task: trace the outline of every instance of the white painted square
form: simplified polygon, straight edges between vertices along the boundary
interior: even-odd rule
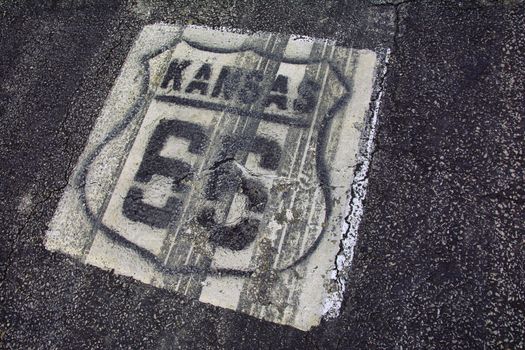
[[[338,282],[331,278],[340,249],[340,241],[347,227],[344,218],[348,215],[355,165],[367,158],[373,134],[369,122],[372,117],[370,105],[379,59],[373,51],[340,48],[331,41],[265,33],[245,34],[193,26],[186,27],[158,24],[145,27],[132,49],[98,120],[50,225],[45,247],[69,254],[84,262],[210,303],[274,322],[306,330],[319,323],[328,302],[340,292]]]

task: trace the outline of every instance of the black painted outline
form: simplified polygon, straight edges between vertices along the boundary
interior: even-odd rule
[[[126,113],[124,117],[80,164],[77,176],[74,182],[76,186],[82,189],[79,195],[80,200],[88,219],[94,227],[104,233],[107,238],[117,244],[138,254],[159,272],[164,275],[185,274],[201,274],[215,276],[227,276],[250,277],[256,270],[214,269],[186,265],[173,267],[169,267],[161,263],[155,255],[149,251],[124,238],[116,231],[103,224],[96,213],[88,205],[85,183],[90,166],[108,143],[122,133],[130,123],[142,110],[147,101],[146,96],[148,92],[150,76],[149,67],[149,60],[183,42],[196,49],[216,53],[234,53],[250,51],[270,60],[293,64],[312,64],[327,63],[347,92],[340,97],[324,116],[318,132],[318,142],[316,150],[316,169],[325,200],[325,223],[329,221],[332,213],[330,181],[329,172],[324,157],[326,150],[328,133],[334,116],[350,99],[352,82],[348,82],[331,59],[322,58],[318,59],[287,59],[275,54],[266,52],[254,47],[248,47],[232,49],[225,49],[210,47],[181,38],[175,40],[171,43],[162,47],[150,54],[141,57],[140,62],[143,73],[143,79],[140,90],[139,96],[133,105]],[[277,272],[283,272],[301,264],[317,249],[325,234],[327,225],[323,225],[321,232],[306,252],[297,260],[285,267],[278,269]]]
[[[259,119],[274,123],[278,123],[296,127],[303,127],[305,128],[309,126],[309,121],[304,118],[297,118],[289,117],[284,115],[256,112],[242,108],[206,101],[170,95],[160,95],[155,97],[156,100],[163,102],[203,109],[218,111],[223,111],[241,116]]]

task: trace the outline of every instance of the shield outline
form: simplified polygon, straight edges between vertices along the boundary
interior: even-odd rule
[[[316,148],[316,171],[325,201],[325,215],[324,222],[329,222],[333,209],[332,192],[330,186],[330,175],[324,157],[326,149],[327,135],[331,127],[331,122],[335,114],[344,107],[350,98],[352,82],[345,77],[331,59],[324,58],[316,59],[308,59],[286,58],[270,53],[255,47],[250,47],[230,49],[207,46],[201,43],[182,38],[178,38],[169,44],[163,46],[152,53],[142,56],[140,60],[142,82],[139,95],[133,104],[127,111],[122,119],[92,151],[84,159],[74,180],[75,185],[81,189],[79,197],[85,214],[92,226],[99,232],[103,233],[106,238],[121,247],[132,250],[163,275],[174,275],[203,274],[209,276],[228,276],[249,277],[255,270],[212,269],[186,265],[171,267],[164,265],[154,253],[128,240],[116,231],[103,224],[100,218],[104,213],[98,215],[89,206],[85,183],[91,165],[106,146],[110,142],[121,134],[128,126],[148,105],[146,96],[151,93],[149,89],[150,83],[150,71],[149,60],[177,46],[180,42],[184,42],[194,49],[218,53],[235,53],[251,51],[264,58],[282,63],[297,64],[315,64],[326,63],[346,91],[339,97],[322,118],[324,119],[318,131],[318,142]],[[325,235],[326,226],[322,224],[323,228],[315,240],[299,259],[284,267],[277,269],[277,273],[286,271],[304,262],[317,248]],[[304,123],[304,119],[299,122]]]

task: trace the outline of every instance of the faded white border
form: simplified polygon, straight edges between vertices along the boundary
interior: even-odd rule
[[[387,48],[383,64],[383,69],[379,77],[379,91],[374,105],[372,117],[369,124],[369,132],[364,149],[358,156],[360,166],[354,175],[351,189],[352,195],[350,202],[348,204],[348,214],[343,221],[342,232],[343,232],[340,243],[341,248],[336,257],[336,265],[331,272],[331,279],[337,282],[337,290],[329,293],[324,301],[322,313],[324,319],[331,319],[339,316],[346,288],[347,278],[353,261],[354,251],[357,241],[358,232],[364,211],[364,199],[366,198],[368,181],[368,174],[377,130],[380,106],[382,98],[384,93],[383,86],[385,82],[391,50]]]

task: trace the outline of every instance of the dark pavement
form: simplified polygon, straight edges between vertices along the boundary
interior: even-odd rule
[[[25,1],[20,4],[0,2],[0,342],[0,349],[199,349],[203,348],[268,349],[521,349],[525,348],[525,227],[524,223],[525,75],[525,5],[520,1],[215,1],[147,1],[106,3],[89,1]],[[341,316],[305,333],[188,299],[78,262],[60,253],[51,253],[43,247],[44,233],[94,123],[135,38],[144,25],[161,21],[269,31],[336,39],[340,46],[375,49],[391,47],[392,55],[383,87],[384,95],[363,220]]]

